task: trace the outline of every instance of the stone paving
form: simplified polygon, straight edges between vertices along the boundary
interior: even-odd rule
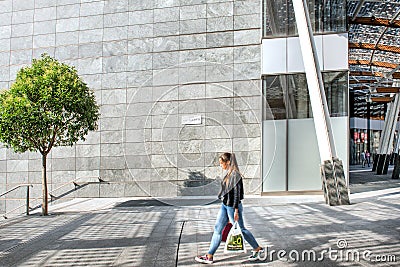
[[[352,193],[357,193],[362,192],[379,190],[389,188],[393,188],[400,187],[400,179],[392,179],[392,173],[394,167],[390,166],[387,174],[385,175],[377,175],[372,171],[372,165],[364,168],[360,165],[350,167],[350,189]]]
[[[176,199],[112,198],[102,199],[79,199],[51,206],[50,216],[44,217],[37,214],[15,218],[0,223],[0,266],[204,266],[194,261],[194,256],[207,252],[219,204],[215,199],[183,198]],[[268,253],[254,263],[246,260],[247,254],[223,254],[223,242],[215,255],[214,266],[397,266],[400,259],[400,187],[394,187],[381,190],[367,191],[351,194],[351,205],[331,207],[323,203],[323,196],[281,197],[263,197],[249,196],[244,200],[245,223],[255,236],[259,243],[266,247]],[[362,184],[355,187],[361,190]]]

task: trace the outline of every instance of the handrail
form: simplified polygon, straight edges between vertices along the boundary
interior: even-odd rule
[[[17,189],[22,187],[26,187],[27,188],[26,195],[26,215],[29,215],[29,197],[30,193],[29,191],[29,187],[33,187],[33,185],[31,184],[21,184],[17,186],[16,186],[1,194],[0,193],[0,197],[4,196],[13,191]],[[6,217],[7,212],[5,209],[5,212],[3,216],[6,220],[7,219],[7,215]],[[13,210],[9,212],[11,212],[19,208],[23,206],[22,204]]]
[[[76,190],[78,185],[77,182],[79,179],[86,178],[97,178],[100,184],[101,183],[108,183],[99,177],[101,176],[81,176],[58,187],[47,193],[50,197],[50,202],[52,202],[65,195],[58,196],[60,197],[55,197],[52,193],[68,185],[71,185],[71,183],[75,186],[75,190]],[[29,200],[30,196],[29,187],[33,187],[33,185],[31,184],[21,184],[16,186],[1,194],[0,193],[0,197],[1,197],[21,187],[27,187],[26,198],[26,215],[29,215],[29,210],[34,210],[40,207],[41,207],[42,203],[32,208],[29,207]],[[3,216],[6,220],[7,218],[6,214],[16,210],[25,205],[21,205],[10,211],[5,211],[5,212]],[[40,197],[35,197],[37,198],[33,198],[33,201],[37,201]],[[90,182],[82,182],[86,184],[92,183]]]
[[[48,193],[49,195],[54,192],[66,186],[71,184],[72,182],[75,186],[77,180],[84,178],[96,178],[100,181],[98,182],[105,182],[99,177],[101,176],[83,176],[76,178],[73,180],[63,184],[60,186],[54,189],[50,192]]]
[[[57,197],[52,194],[54,192],[66,186],[71,185],[71,182],[75,187],[74,191],[75,190],[77,189],[77,183],[79,179],[88,178],[97,178],[99,181],[99,183],[104,183],[105,181],[99,176],[83,176],[76,178],[69,182],[65,183],[49,192],[48,191],[48,195],[50,198],[49,204],[50,203],[64,196],[64,194],[60,196]],[[41,207],[42,205],[43,204],[38,204],[38,205],[33,207],[32,210],[34,210]],[[41,197],[39,196],[33,199],[36,201]],[[86,184],[91,183],[89,182],[82,182]]]
[[[21,184],[17,186],[16,186],[1,194],[0,193],[0,197],[1,197],[21,187],[28,186],[34,187],[33,186],[32,184]]]

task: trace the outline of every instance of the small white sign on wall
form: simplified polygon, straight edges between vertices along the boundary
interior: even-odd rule
[[[202,124],[202,122],[201,115],[189,115],[185,116],[182,116],[181,124],[187,125],[191,125]]]

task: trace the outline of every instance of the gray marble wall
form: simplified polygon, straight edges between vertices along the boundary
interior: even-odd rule
[[[50,189],[56,195],[71,191],[65,198],[78,197],[166,196],[193,195],[211,195],[218,191],[219,185],[215,178],[221,175],[217,157],[219,153],[232,150],[237,153],[238,161],[245,178],[246,193],[260,194],[261,112],[260,79],[261,1],[257,0],[103,0],[2,0],[0,4],[0,88],[9,88],[15,78],[17,71],[45,52],[63,62],[75,66],[83,79],[95,92],[98,102],[101,106],[101,118],[98,131],[90,133],[85,142],[80,142],[73,147],[54,148],[48,160],[48,172]],[[0,148],[0,192],[22,183],[33,183],[33,197],[40,197],[41,191],[40,155],[34,153],[16,154],[4,148]],[[198,125],[182,125],[182,116],[201,115],[202,123]],[[74,191],[71,181],[77,179],[78,183],[95,182],[98,175],[109,184],[90,184]],[[17,193],[7,203],[7,211],[21,202]],[[0,200],[0,208],[4,209],[4,200]]]

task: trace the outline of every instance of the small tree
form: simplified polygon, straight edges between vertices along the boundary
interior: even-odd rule
[[[99,107],[96,102],[94,94],[79,77],[75,68],[59,62],[44,53],[40,59],[34,59],[32,65],[21,69],[17,74],[16,80],[12,85],[10,89],[0,92],[0,139],[8,148],[12,148],[15,152],[22,153],[27,151],[40,152],[42,156],[42,190],[43,194],[42,215],[48,215],[48,197],[46,167],[47,156],[53,147],[62,146],[71,146],[80,140],[84,140],[89,131],[96,130],[99,117]]]

